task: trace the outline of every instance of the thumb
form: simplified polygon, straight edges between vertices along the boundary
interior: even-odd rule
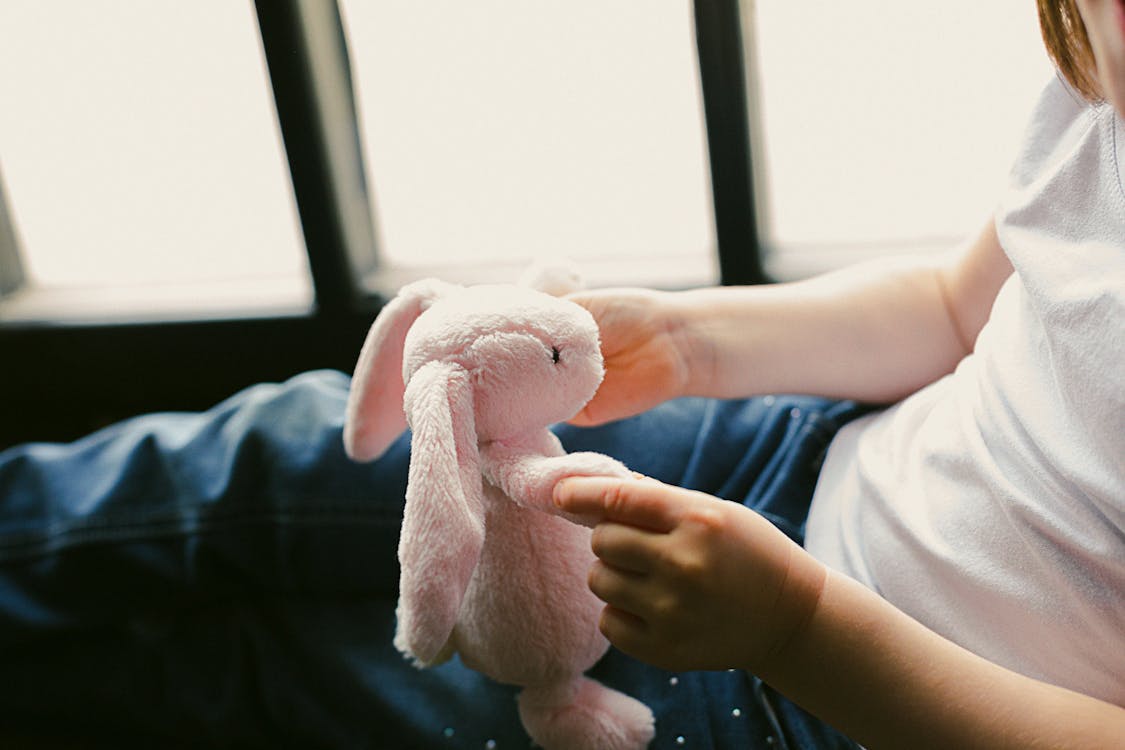
[[[568,423],[578,426],[596,426],[631,417],[641,413],[655,405],[638,399],[630,387],[615,379],[604,381],[596,393]]]
[[[578,413],[566,421],[566,423],[574,426],[583,427],[595,426],[602,423],[594,418],[590,412],[589,405],[582,408]]]

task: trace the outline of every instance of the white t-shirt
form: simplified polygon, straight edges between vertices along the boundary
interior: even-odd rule
[[[995,219],[1000,241],[1015,270],[1000,291],[974,351],[950,374],[889,409],[848,425],[831,444],[809,515],[806,546],[814,556],[862,582],[938,633],[1007,668],[1125,706],[1125,186],[1125,125],[1108,104],[1090,106],[1058,79],[1043,91]]]

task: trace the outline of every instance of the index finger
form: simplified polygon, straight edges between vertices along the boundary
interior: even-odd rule
[[[670,531],[678,525],[682,516],[681,505],[675,501],[674,488],[649,478],[626,478],[595,476],[579,476],[562,479],[555,485],[553,497],[557,506],[569,513],[599,518],[663,533]]]

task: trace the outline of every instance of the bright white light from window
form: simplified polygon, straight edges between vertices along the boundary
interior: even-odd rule
[[[896,3],[883,0],[818,0],[796,3],[785,0],[758,0],[757,34],[767,179],[765,225],[779,257],[809,247],[850,245],[891,248],[929,242],[950,243],[981,227],[994,206],[1023,131],[1025,118],[1051,70],[1039,36],[1034,5],[1023,0],[948,0],[938,3]]]
[[[115,286],[271,280],[290,297],[309,297],[307,264],[251,2],[211,0],[182,3],[5,0],[0,5],[0,149],[3,172],[30,275],[41,286]]]
[[[672,258],[683,275],[714,276],[714,233],[691,4],[687,2],[577,0],[565,3],[441,0],[378,2],[343,1],[382,252],[393,267],[522,262],[534,256],[565,255],[580,262],[591,259],[622,261],[643,276],[650,265]]]

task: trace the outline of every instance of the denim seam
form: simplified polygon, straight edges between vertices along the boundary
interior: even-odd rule
[[[150,536],[165,536],[183,533],[187,528],[198,534],[214,534],[232,526],[261,525],[287,526],[300,523],[337,522],[346,517],[350,523],[360,523],[372,525],[399,525],[401,521],[400,513],[372,513],[373,506],[341,506],[279,512],[275,506],[259,508],[245,508],[236,512],[187,514],[173,516],[165,515],[139,519],[123,516],[91,520],[72,525],[65,522],[53,525],[45,532],[29,532],[14,540],[11,535],[0,542],[0,560],[26,559],[80,544],[113,541],[128,541]]]
[[[789,750],[789,744],[787,734],[782,725],[780,716],[767,693],[768,686],[759,678],[753,677],[753,693],[763,711],[772,735],[775,739],[778,746],[777,750]]]

